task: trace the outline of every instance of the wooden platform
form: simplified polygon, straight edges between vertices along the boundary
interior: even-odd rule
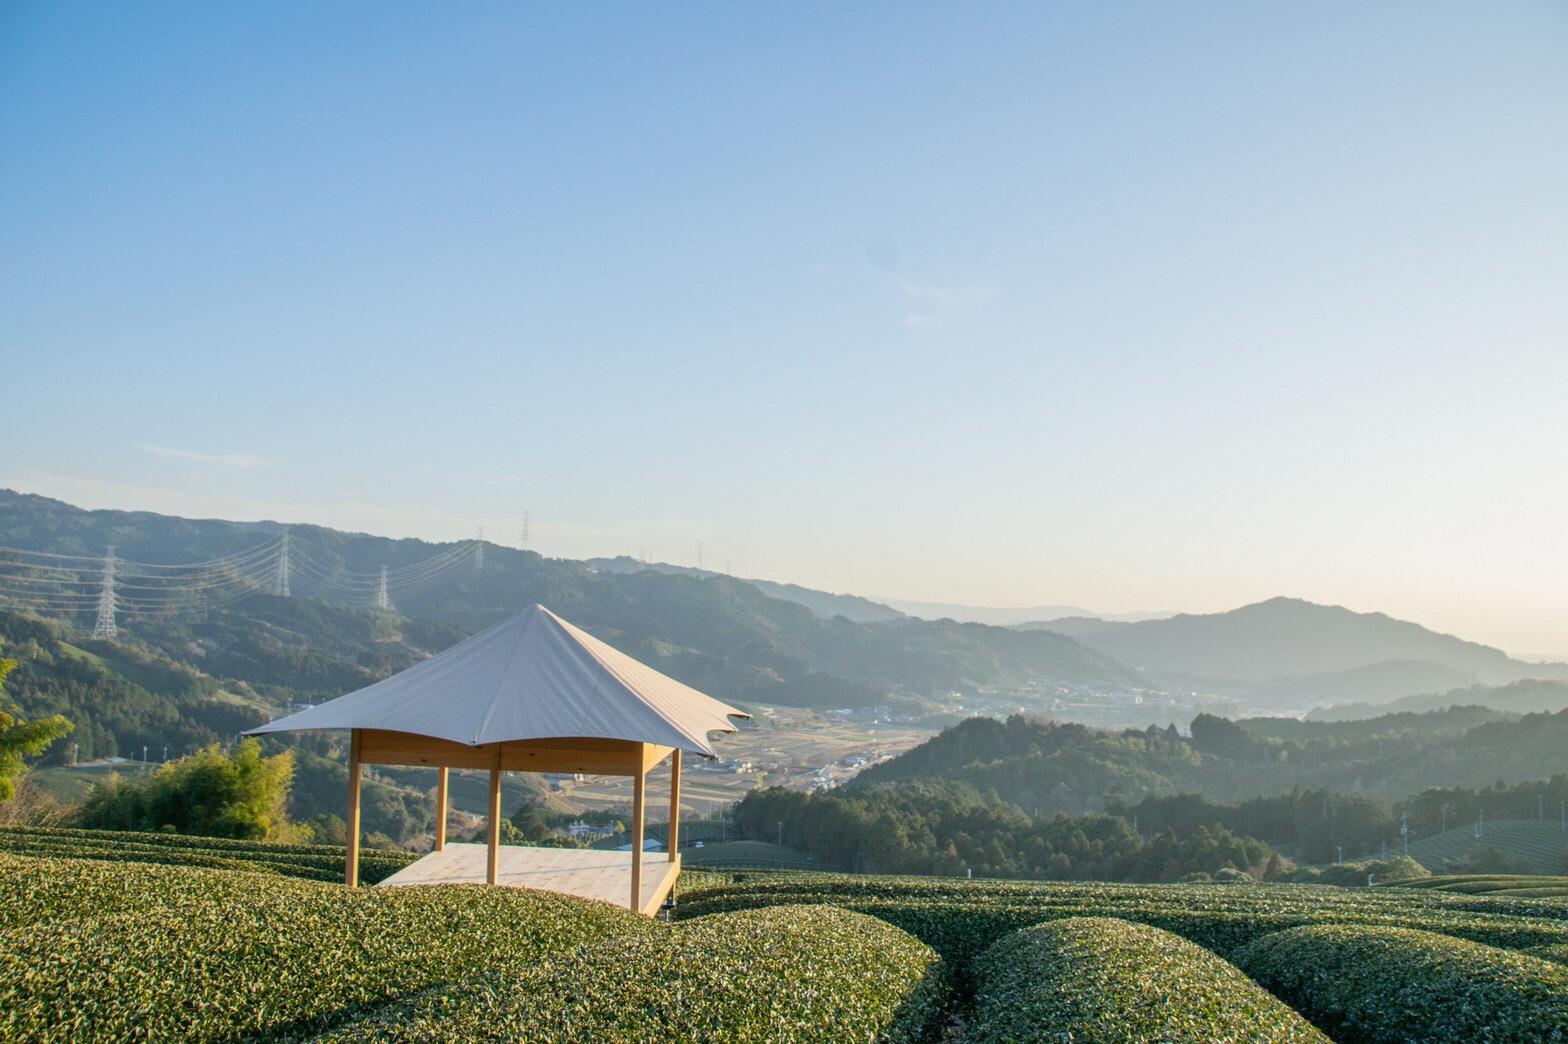
[[[507,846],[499,848],[499,886],[537,889],[604,901],[627,909],[630,905],[632,852]],[[487,848],[484,844],[450,843],[443,850],[430,853],[382,881],[376,887],[428,884],[485,884]],[[670,862],[665,852],[648,852],[643,854],[640,913],[653,916],[673,887],[680,868],[679,856]]]

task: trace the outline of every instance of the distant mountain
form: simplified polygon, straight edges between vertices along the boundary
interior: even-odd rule
[[[1212,685],[1310,697],[1320,693],[1369,699],[1388,699],[1462,681],[1501,684],[1529,677],[1568,678],[1568,666],[1532,664],[1510,658],[1500,650],[1446,635],[1379,613],[1364,613],[1287,598],[1277,598],[1223,613],[1178,615],[1165,620],[1119,623],[1078,617],[1047,622],[1042,626],[1074,638],[1170,685]]]
[[[1471,676],[1463,671],[1437,663],[1423,661],[1398,660],[1376,663],[1343,671],[1291,676],[1275,679],[1261,686],[1262,690],[1293,706],[1307,702],[1332,703],[1358,702],[1369,706],[1385,704],[1415,692],[1429,692],[1455,688],[1469,684]]]
[[[1070,616],[1096,620],[1133,621],[1162,618],[1171,615],[1165,612],[1137,612],[1121,614],[1101,614],[1080,607],[1064,605],[1042,605],[1023,607],[989,607],[892,599],[882,599],[883,603],[906,615],[929,620],[951,619],[956,621],[1032,630],[1052,630],[1056,629],[1040,621],[1054,621]]]
[[[1556,713],[1568,707],[1568,681],[1524,680],[1501,686],[1471,686],[1402,697],[1384,705],[1364,702],[1339,704],[1315,709],[1308,714],[1308,720],[1329,722],[1358,720],[1394,713],[1420,713],[1458,706],[1479,706],[1513,714]]]
[[[799,604],[826,620],[841,616],[855,622],[885,622],[902,618],[904,614],[883,604],[859,596],[829,593],[792,584],[752,578],[738,578],[770,596]],[[618,556],[611,558],[596,558],[584,560],[584,564],[598,572],[625,574],[648,570],[669,575],[679,575],[703,578],[727,576],[716,572],[665,563],[644,562],[629,556]]]

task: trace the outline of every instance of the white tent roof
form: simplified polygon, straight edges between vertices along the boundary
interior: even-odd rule
[[[380,682],[312,708],[273,721],[249,733],[363,728],[397,731],[473,745],[516,740],[579,737],[647,742],[716,756],[706,737],[713,731],[735,732],[729,718],[748,715],[670,678],[615,649],[536,604],[485,631]]]

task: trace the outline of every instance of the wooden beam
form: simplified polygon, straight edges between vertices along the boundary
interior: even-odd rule
[[[345,884],[350,888],[358,887],[358,866],[360,835],[361,749],[361,730],[354,728],[351,732],[348,779],[349,787],[346,827]]]
[[[671,784],[667,847],[668,861],[674,862],[678,860],[680,809],[680,786],[681,780],[682,756],[680,748],[675,748],[671,756]]]
[[[620,740],[609,740],[590,737],[507,741],[501,745],[502,770],[632,776],[650,769],[670,753],[671,747]],[[363,761],[368,764],[485,769],[490,768],[495,757],[490,745],[475,746],[407,733],[363,729]]]
[[[493,751],[489,782],[489,814],[487,868],[487,882],[492,885],[497,885],[500,841],[501,783],[502,774],[500,745],[496,744]]]
[[[438,768],[438,778],[435,802],[435,833],[433,850],[440,851],[444,849],[446,842],[448,807],[449,769],[446,765]]]
[[[631,826],[632,834],[631,840],[632,850],[630,898],[629,909],[639,912],[642,907],[641,896],[644,831],[645,795],[646,774],[638,773],[634,778],[633,822]]]
[[[653,917],[658,915],[665,899],[670,895],[679,876],[681,863],[678,854],[673,862],[667,863],[663,869],[658,886],[651,895],[647,902],[642,906],[640,912],[646,916]]]

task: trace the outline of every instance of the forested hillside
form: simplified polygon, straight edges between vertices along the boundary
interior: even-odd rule
[[[1139,684],[1138,676],[1112,658],[1053,633],[1023,634],[998,628],[899,618],[877,623],[825,618],[794,602],[768,596],[749,583],[722,577],[598,571],[583,563],[545,558],[535,553],[487,544],[482,568],[452,569],[408,592],[393,591],[395,619],[371,611],[373,591],[332,588],[333,577],[421,569],[420,563],[452,553],[454,546],[345,533],[313,526],[291,526],[295,564],[294,599],[248,596],[205,614],[200,629],[181,617],[130,616],[125,631],[135,639],[156,643],[177,660],[186,635],[201,637],[204,669],[216,676],[293,689],[297,695],[335,695],[367,672],[379,677],[406,661],[394,646],[411,636],[418,649],[440,648],[536,601],[671,675],[731,700],[826,706],[869,705],[900,692],[914,698],[968,686],[1017,684],[1029,679],[1107,686]],[[0,545],[56,554],[101,554],[111,544],[120,558],[150,563],[190,562],[252,553],[284,532],[279,524],[180,519],[148,513],[85,511],[44,498],[0,491]],[[290,652],[246,634],[252,628],[292,631]],[[90,615],[78,613],[73,623],[90,625]]]
[[[1524,717],[1473,707],[1421,715],[1401,714],[1369,722],[1319,723],[1267,719],[1239,722],[1204,715],[1195,720],[1191,738],[1161,729],[1115,733],[1015,717],[1005,721],[970,719],[837,789],[806,794],[774,789],[753,792],[740,804],[736,821],[752,837],[784,841],[842,869],[1069,879],[1166,880],[1228,868],[1268,877],[1300,877],[1275,852],[1309,865],[1387,859],[1399,853],[1405,826],[1416,840],[1483,817],[1535,820],[1554,829],[1568,805],[1568,712]],[[1519,854],[1455,845],[1441,870],[1518,868]],[[1389,868],[1357,865],[1326,872],[1338,883],[1355,883]],[[1323,870],[1300,872],[1315,881]]]
[[[1340,704],[1314,709],[1307,717],[1317,721],[1343,721],[1364,719],[1399,712],[1422,712],[1463,705],[1481,706],[1515,714],[1558,711],[1568,707],[1568,681],[1547,681],[1528,679],[1501,686],[1475,685],[1403,697],[1387,704],[1352,703]]]
[[[1475,708],[1455,708],[1447,711],[1396,715],[1352,723],[1319,723],[1267,718],[1236,723],[1204,714],[1194,721],[1190,738],[1168,730],[1111,732],[1024,718],[967,720],[898,757],[864,771],[848,789],[901,781],[958,781],[1030,811],[1077,813],[1104,809],[1109,801],[1135,802],[1144,796],[1198,792],[1215,801],[1233,801],[1297,789],[1347,791],[1393,799],[1436,787],[1483,787],[1500,780],[1534,780],[1568,771],[1568,712],[1516,716]]]

